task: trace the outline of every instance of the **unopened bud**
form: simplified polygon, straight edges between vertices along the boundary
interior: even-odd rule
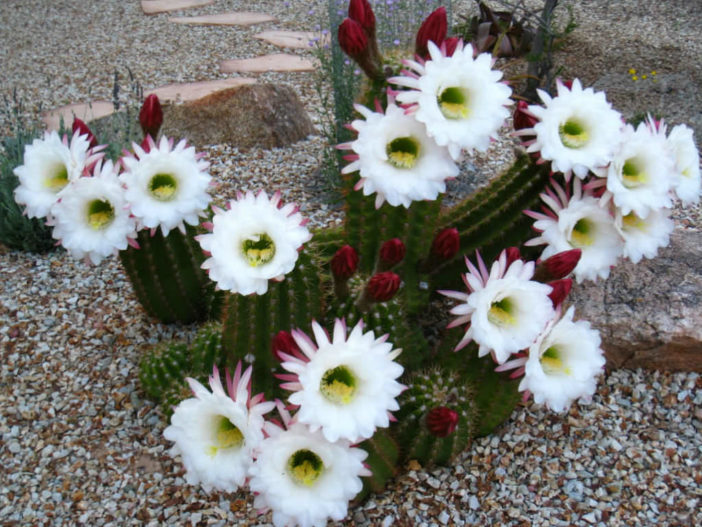
[[[558,308],[564,301],[566,299],[572,288],[573,280],[571,279],[562,279],[551,282],[548,285],[552,286],[552,291],[548,295],[552,302],[554,308]]]
[[[365,30],[367,34],[374,34],[376,25],[376,21],[374,13],[368,0],[351,0],[348,11],[348,17],[358,23]]]
[[[506,254],[506,263],[507,269],[513,263],[518,260],[521,260],[521,255],[520,251],[517,247],[513,246],[503,250]]]
[[[359,261],[358,253],[349,245],[345,245],[338,250],[332,258],[331,263],[332,271],[336,279],[346,280],[352,276],[356,272]]]
[[[98,145],[98,141],[90,129],[85,122],[78,118],[75,118],[72,125],[72,131],[74,135],[77,131],[80,136],[87,135],[87,139],[90,145],[90,148],[94,148]]]
[[[458,231],[456,228],[446,228],[438,233],[432,242],[431,253],[441,259],[448,260],[452,258],[458,253],[460,246],[460,239]]]
[[[423,22],[418,31],[415,44],[415,54],[422,58],[428,58],[429,54],[428,49],[428,42],[432,40],[438,47],[445,40],[447,32],[447,20],[446,9],[442,6],[431,13]]]
[[[401,281],[400,277],[396,274],[390,271],[376,273],[368,282],[366,290],[369,297],[376,302],[384,302],[389,300],[394,297],[400,287]]]
[[[541,262],[536,266],[532,280],[540,282],[549,282],[563,278],[570,274],[576,267],[581,257],[582,251],[579,249],[573,249],[561,252],[554,255]]]
[[[535,124],[540,121],[532,114],[528,110],[529,104],[525,101],[520,99],[517,103],[516,109],[513,114],[513,126],[514,130],[528,129],[533,128]]]
[[[430,410],[426,417],[426,424],[431,434],[437,437],[445,437],[454,432],[458,424],[459,416],[457,412],[445,406],[440,406]]]
[[[450,37],[445,39],[443,43],[446,49],[446,57],[452,57],[461,39],[458,37]]]
[[[163,122],[163,112],[158,98],[155,94],[151,94],[145,99],[139,114],[139,119],[142,130],[145,136],[150,135],[155,140]]]
[[[289,355],[295,355],[301,352],[301,351],[291,333],[287,331],[281,330],[272,338],[271,350],[274,356],[280,360],[279,352],[283,352]]]
[[[380,268],[383,270],[388,270],[401,261],[404,257],[406,252],[406,248],[403,242],[398,238],[394,238],[383,243],[380,250]]]
[[[338,39],[341,49],[350,57],[357,61],[366,51],[368,46],[368,38],[360,24],[353,19],[347,18],[340,24],[338,31]]]

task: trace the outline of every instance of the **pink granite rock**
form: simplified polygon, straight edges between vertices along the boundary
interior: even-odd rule
[[[249,12],[232,12],[220,14],[184,17],[169,17],[169,22],[192,25],[216,25],[239,26],[245,26],[268,22],[272,22],[276,20],[273,16],[261,13]]]
[[[45,112],[42,116],[42,120],[50,131],[59,129],[61,119],[63,119],[65,127],[70,130],[72,124],[75,117],[87,122],[110,115],[114,112],[114,107],[112,103],[107,101],[95,101],[88,103],[77,103],[68,105]]]
[[[249,73],[256,72],[279,71],[284,72],[298,72],[313,71],[315,68],[315,63],[308,59],[297,55],[287,54],[272,54],[253,58],[227,60],[220,62],[220,71],[225,73],[240,72],[245,72]]]
[[[150,15],[177,10],[187,9],[193,7],[198,7],[213,4],[215,0],[142,0],[141,3],[142,9],[145,14]]]
[[[196,100],[221,90],[232,88],[255,83],[256,79],[244,77],[233,78],[189,83],[173,84],[167,85],[145,92],[145,96],[152,94],[156,94],[162,102],[174,102],[179,101],[184,102]]]
[[[325,43],[329,41],[329,35],[320,36],[320,33],[312,32],[284,31],[280,30],[270,30],[254,35],[254,38],[260,39],[279,47],[306,49],[311,47],[311,42],[323,38]]]

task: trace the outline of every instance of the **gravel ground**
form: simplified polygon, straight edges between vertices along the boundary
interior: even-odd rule
[[[163,414],[143,396],[137,377],[137,363],[145,347],[165,339],[190,336],[196,328],[156,325],[143,314],[116,259],[91,268],[60,253],[43,256],[0,250],[0,344],[0,464],[0,525],[266,525],[271,516],[257,517],[247,494],[208,494],[184,484],[182,467],[167,455]],[[348,525],[701,525],[702,379],[698,374],[620,370],[607,373],[590,405],[575,405],[566,415],[555,415],[530,403],[516,410],[507,423],[475,444],[449,467],[428,471],[413,465],[383,493],[350,510]],[[110,97],[113,72],[130,68],[146,88],[174,82],[221,78],[215,64],[221,59],[250,57],[278,50],[251,36],[264,28],[203,28],[167,24],[167,15],[143,16],[136,1],[106,0],[93,4],[56,0],[6,0],[0,3],[1,94],[17,88],[33,110]],[[641,45],[638,58],[627,53],[619,67],[628,69],[634,57],[643,62],[650,50],[667,50],[666,60],[686,69],[656,65],[666,75],[691,78],[700,86],[700,11],[684,11],[686,2],[666,2],[674,16],[664,14],[655,2],[575,2],[574,11],[579,27],[567,47],[564,68],[582,67],[584,80],[625,95],[628,78],[612,76],[617,71],[601,44],[591,45],[598,53],[577,53],[588,35]],[[299,201],[318,226],[339,221],[338,211],[318,205],[323,186],[314,178],[323,141],[314,137],[286,149],[241,151],[221,144],[208,149],[213,173],[221,183],[217,195],[224,198],[235,189],[282,187],[285,198]],[[264,29],[314,29],[323,2],[218,1],[212,6],[196,9],[193,14],[253,9],[275,15],[279,20]],[[316,103],[310,74],[261,74],[263,81],[292,83],[312,114]],[[493,172],[510,159],[512,144],[508,140],[496,144],[490,154],[471,160],[470,171]],[[695,127],[701,113],[694,98],[687,98],[685,107],[662,115],[687,115]],[[699,208],[677,212],[687,228],[700,228]],[[625,15],[629,23],[612,28],[611,21]],[[605,64],[606,74],[596,73]]]

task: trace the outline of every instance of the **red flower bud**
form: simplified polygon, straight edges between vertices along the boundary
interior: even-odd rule
[[[374,13],[368,0],[351,0],[348,11],[348,17],[356,22],[368,33],[373,34],[376,26],[376,21]]]
[[[432,242],[431,253],[434,255],[446,260],[450,259],[458,253],[460,246],[460,239],[458,231],[456,228],[446,228],[438,233]]]
[[[144,135],[151,135],[155,140],[163,121],[163,112],[158,98],[155,94],[151,94],[145,99],[139,114],[139,119]]]
[[[87,139],[91,148],[97,147],[98,143],[96,138],[90,129],[85,122],[80,119],[75,118],[72,125],[72,131],[74,134],[78,132],[80,136],[87,135]]]
[[[571,250],[560,252],[539,263],[536,267],[534,273],[532,280],[542,282],[549,282],[563,278],[570,274],[578,264],[582,253],[580,249],[571,249]]]
[[[429,56],[428,47],[428,42],[432,40],[438,47],[445,40],[447,32],[447,20],[446,9],[442,6],[431,13],[423,22],[418,31],[415,44],[415,52],[419,57],[426,58]]]
[[[289,355],[295,355],[301,351],[291,333],[283,330],[281,330],[272,338],[271,350],[275,358],[281,359],[277,353],[283,352]]]
[[[554,308],[556,308],[564,302],[570,292],[572,287],[573,281],[572,279],[562,279],[551,282],[549,284],[552,288],[552,292],[548,295],[552,302]]]
[[[458,424],[459,416],[457,412],[445,406],[440,406],[430,410],[426,417],[426,424],[431,434],[437,437],[445,437],[454,432]]]
[[[406,252],[406,248],[403,242],[398,238],[394,238],[383,243],[380,250],[380,259],[381,267],[385,269],[389,269],[401,261],[404,257]]]
[[[571,79],[569,80],[560,80],[560,83],[569,90],[572,90],[573,80]]]
[[[521,254],[518,248],[513,246],[508,248],[504,250],[506,254],[507,268],[514,262],[521,259]]]
[[[446,48],[446,56],[451,57],[454,53],[460,40],[462,40],[458,37],[450,37],[445,39],[443,43]]]
[[[371,299],[377,302],[384,302],[389,300],[394,297],[400,287],[401,281],[400,277],[396,274],[390,271],[377,273],[369,280],[366,290]]]
[[[355,250],[350,245],[345,245],[336,252],[331,261],[332,272],[337,279],[345,280],[351,277],[356,271],[358,266],[359,258]]]
[[[514,130],[519,130],[529,128],[533,128],[535,124],[539,122],[537,118],[528,112],[528,102],[521,100],[517,102],[517,106],[513,114],[513,126]]]
[[[359,57],[366,51],[368,44],[368,38],[364,32],[362,26],[354,20],[347,18],[341,24],[338,29],[338,39],[341,49],[349,56],[355,59]]]

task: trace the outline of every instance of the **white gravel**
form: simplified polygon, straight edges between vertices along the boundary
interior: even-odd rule
[[[90,268],[60,252],[45,256],[0,250],[0,465],[0,525],[266,525],[271,516],[257,517],[248,494],[207,494],[184,483],[182,467],[167,455],[163,415],[145,398],[137,380],[137,364],[146,346],[168,338],[191,336],[195,328],[158,325],[144,315],[117,260]],[[506,424],[476,444],[449,467],[426,471],[414,464],[383,493],[350,510],[347,525],[420,526],[467,525],[638,525],[681,526],[702,524],[702,434],[702,378],[696,373],[669,373],[621,370],[607,373],[590,405],[575,405],[566,415],[555,415],[530,403],[516,410]],[[114,68],[122,75],[128,65],[146,88],[174,82],[222,78],[215,65],[220,59],[252,57],[278,50],[251,36],[262,29],[313,30],[322,1],[218,1],[191,14],[253,9],[277,16],[278,23],[247,28],[203,28],[167,24],[167,15],[143,16],[136,1],[110,0],[77,3],[69,0],[8,1],[0,3],[0,95],[15,87],[31,105],[29,110],[110,97]],[[318,226],[339,222],[340,212],[318,205],[322,187],[314,177],[323,143],[318,136],[285,149],[240,151],[230,146],[214,146],[208,151],[219,185],[218,198],[226,198],[234,191],[281,186],[286,200],[297,200]],[[312,113],[316,103],[310,74],[262,74],[262,80],[293,84]],[[496,171],[511,156],[511,143],[505,141],[490,154],[470,161],[475,171]],[[610,2],[602,1],[582,2],[595,10]],[[580,24],[588,27],[587,11],[579,8]],[[622,9],[638,3],[621,1]]]

